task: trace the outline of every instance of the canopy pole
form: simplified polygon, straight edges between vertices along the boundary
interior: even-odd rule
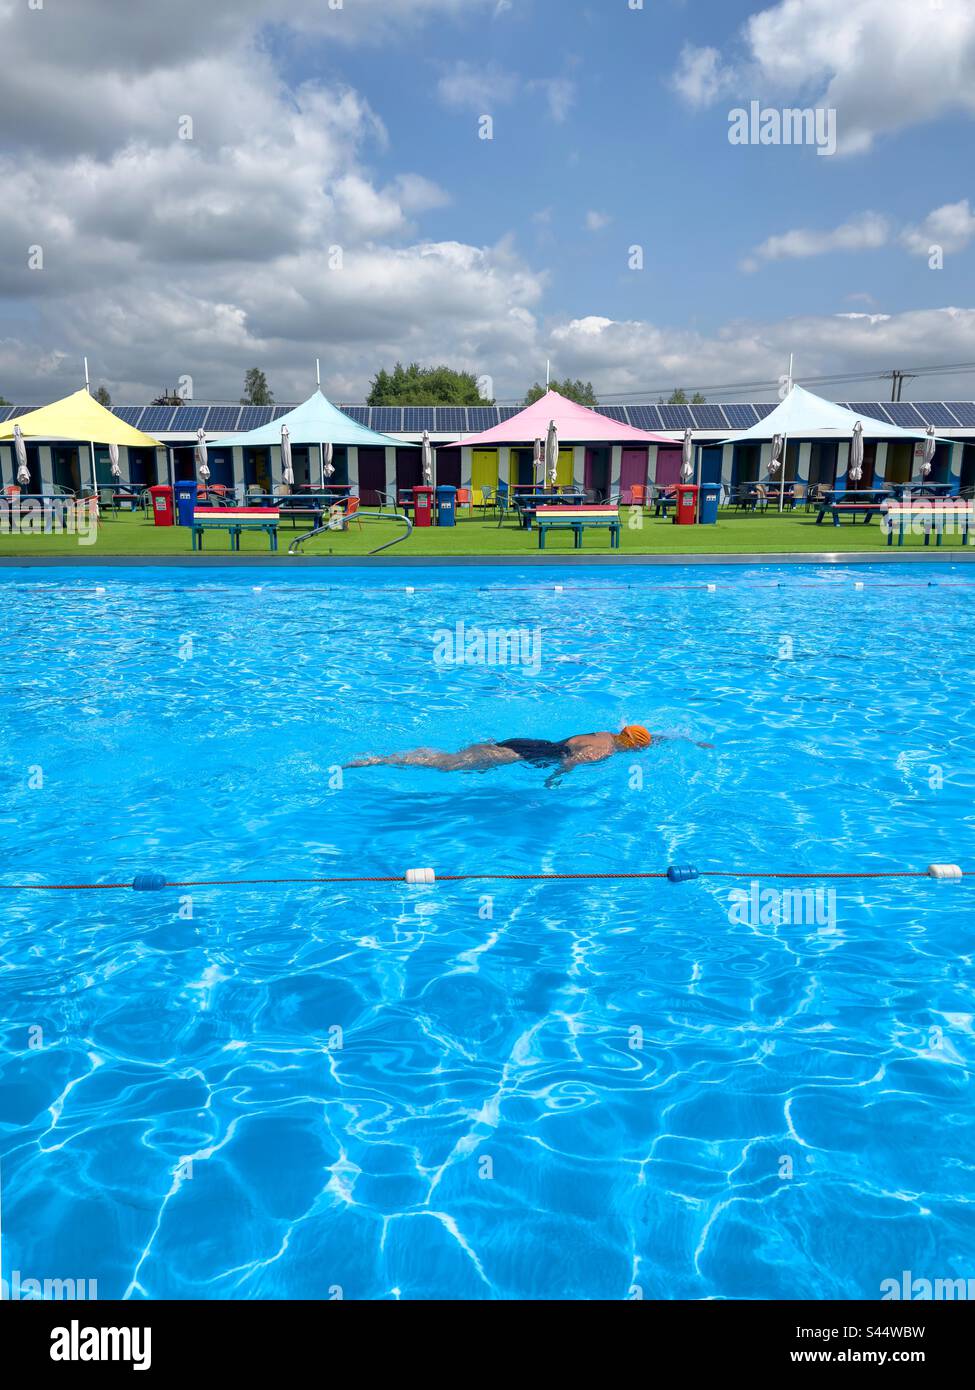
[[[97,503],[98,492],[96,467],[95,446],[94,441],[90,441],[89,446],[90,450],[92,485],[93,494]]]
[[[779,502],[779,512],[781,516],[784,509],[784,493],[786,466],[788,447],[788,434],[783,434],[783,447],[781,464]]]
[[[321,484],[322,490],[324,493],[326,486],[324,463],[324,456],[323,443],[321,440],[319,445],[320,453],[320,462]]]
[[[83,360],[84,364],[85,380],[85,387],[90,395],[90,386],[88,362],[87,356],[85,356]]]
[[[316,357],[316,380],[319,391],[321,386],[320,365],[320,359]]]

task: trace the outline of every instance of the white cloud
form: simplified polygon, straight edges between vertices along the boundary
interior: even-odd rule
[[[762,263],[786,259],[803,259],[831,253],[877,249],[888,244],[891,233],[889,220],[880,214],[868,211],[831,230],[795,229],[768,238],[742,263],[741,268],[747,271],[757,270]]]
[[[975,237],[975,215],[967,198],[958,202],[944,205],[932,211],[919,226],[908,227],[901,234],[901,242],[910,252],[927,257],[933,246],[940,246],[944,252],[956,252],[964,249]]]
[[[595,232],[603,229],[611,223],[612,219],[610,215],[596,210],[589,210],[586,215],[585,220],[585,227],[588,231]]]
[[[510,103],[518,93],[520,83],[515,74],[497,64],[458,61],[439,79],[437,91],[441,101],[449,107],[471,110],[478,114],[490,114],[500,105]]]
[[[702,107],[733,91],[739,99],[760,98],[768,105],[773,95],[799,99],[801,104],[836,108],[840,153],[852,154],[868,150],[877,137],[958,112],[975,113],[975,86],[970,79],[975,61],[975,5],[969,0],[944,0],[940,7],[918,0],[781,0],[753,14],[743,28],[741,45],[727,62],[716,48],[687,46],[682,54],[675,85],[691,106]]]
[[[712,47],[696,47],[687,43],[681,51],[677,71],[671,84],[692,107],[704,107],[712,104],[721,93],[733,85],[734,76],[731,70],[722,66],[719,51]]]

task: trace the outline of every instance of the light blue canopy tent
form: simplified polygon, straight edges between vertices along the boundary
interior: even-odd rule
[[[318,445],[322,469],[324,466],[324,446],[330,443],[335,447],[402,447],[401,442],[359,424],[332,404],[319,389],[311,397],[291,411],[253,430],[208,441],[210,448],[231,447],[263,447],[280,446],[282,425],[288,427],[291,445]]]

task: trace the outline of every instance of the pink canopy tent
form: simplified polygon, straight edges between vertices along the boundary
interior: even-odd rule
[[[599,412],[582,406],[551,390],[537,401],[509,419],[481,433],[458,440],[454,446],[489,447],[493,445],[530,444],[537,438],[545,439],[550,421],[555,420],[560,444],[673,444],[676,437],[641,430],[615,420]]]

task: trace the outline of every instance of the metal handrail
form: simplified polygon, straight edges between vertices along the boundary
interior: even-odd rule
[[[407,516],[396,513],[392,514],[386,513],[374,514],[357,509],[349,518],[350,521],[354,520],[375,522],[379,521],[386,522],[395,521],[404,523],[406,527],[404,534],[396,537],[371,551],[366,555],[375,555],[386,549],[407,539],[413,530],[413,524]],[[298,547],[315,536],[331,529],[328,521],[321,525],[296,537],[289,546],[288,555],[295,555],[299,553]]]

